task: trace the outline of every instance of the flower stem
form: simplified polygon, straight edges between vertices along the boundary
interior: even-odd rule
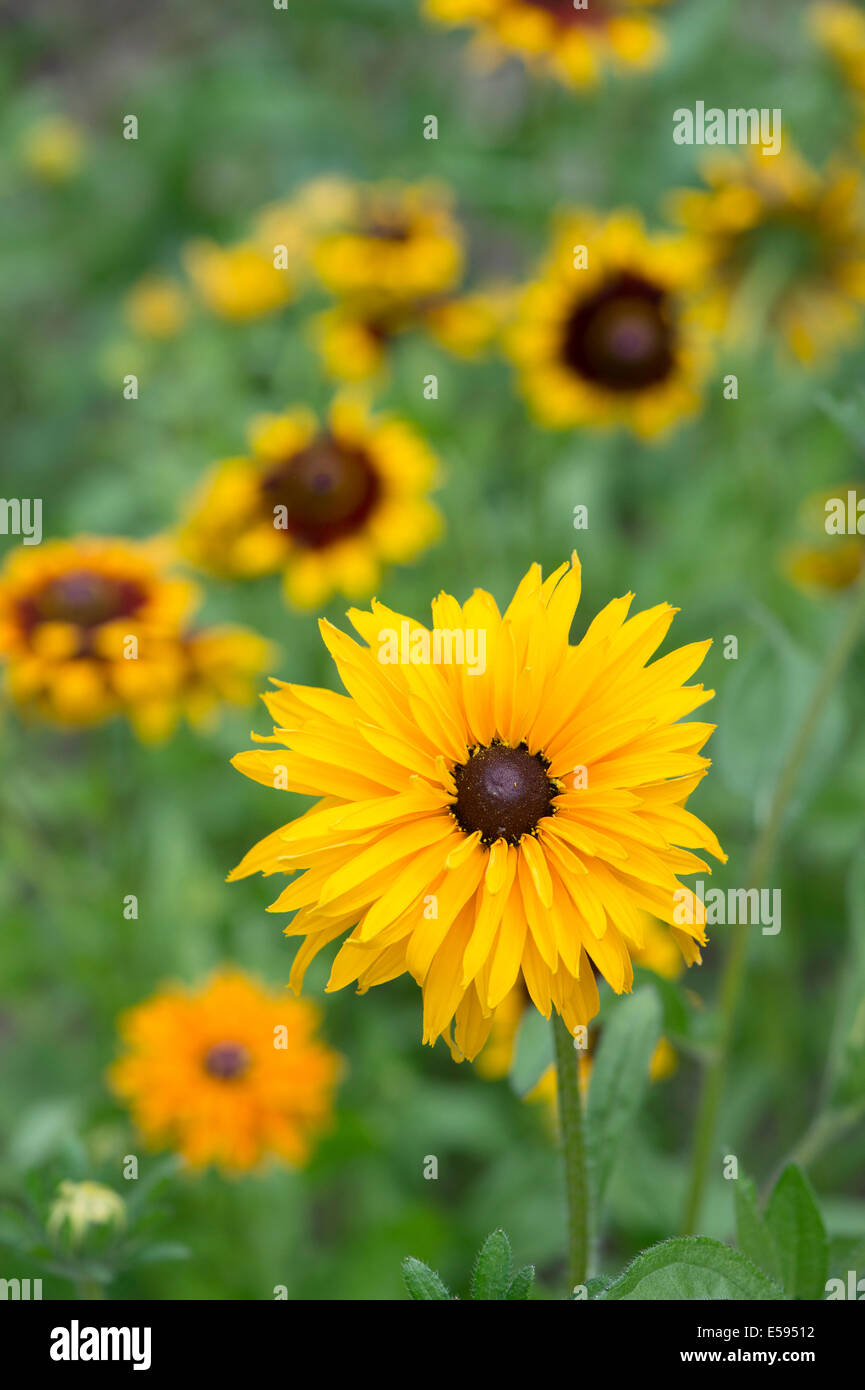
[[[746,878],[748,888],[760,888],[772,864],[782,832],[785,815],[811,741],[816,731],[827,701],[842,674],[859,638],[865,619],[865,581],[860,581],[847,615],[809,702],[781,769],[765,821],[752,853]],[[698,1225],[714,1142],[728,1059],[734,1032],[738,1003],[745,972],[749,922],[736,923],[722,973],[719,1000],[720,1025],[717,1045],[704,1077],[695,1131],[691,1178],[684,1224],[685,1234],[693,1233]]]
[[[579,1084],[578,1066],[573,1037],[559,1015],[554,1013],[552,1021],[556,1062],[559,1121],[565,1168],[565,1180],[568,1217],[568,1269],[569,1291],[586,1282],[588,1269],[589,1231],[589,1188],[583,1120],[583,1109]]]

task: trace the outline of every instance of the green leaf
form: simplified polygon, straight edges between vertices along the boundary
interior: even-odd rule
[[[734,1183],[734,1200],[738,1248],[771,1279],[777,1282],[781,1281],[781,1270],[778,1254],[772,1234],[759,1211],[754,1181],[742,1174]]]
[[[847,888],[850,939],[849,956],[842,973],[837,1016],[834,1028],[829,1060],[830,1087],[833,1102],[838,1108],[865,1099],[865,851],[860,851],[852,861]]]
[[[406,1257],[403,1262],[403,1275],[407,1290],[411,1298],[416,1301],[449,1300],[451,1295],[438,1274],[421,1261],[413,1257]]]
[[[521,1268],[510,1282],[505,1298],[510,1301],[521,1300],[528,1300],[535,1277],[535,1267],[530,1265]]]
[[[472,1278],[471,1297],[476,1301],[503,1300],[507,1296],[512,1260],[512,1254],[509,1240],[503,1230],[499,1229],[489,1235],[482,1246],[477,1258]]]
[[[509,1076],[510,1086],[522,1098],[531,1092],[554,1061],[551,1024],[535,1008],[525,1010],[518,1028],[513,1060]]]
[[[769,1300],[784,1298],[781,1288],[770,1280],[742,1253],[708,1237],[683,1237],[669,1240],[642,1252],[601,1297],[605,1300]]]
[[[828,1243],[824,1224],[811,1187],[802,1173],[795,1165],[789,1165],[781,1175],[768,1203],[766,1221],[777,1248],[782,1282],[788,1296],[795,1299],[820,1299],[824,1298],[828,1264]]]
[[[592,1069],[587,1108],[587,1130],[590,1169],[597,1203],[601,1202],[616,1160],[625,1148],[624,1139],[633,1124],[648,1084],[650,1059],[661,1030],[661,1008],[659,998],[654,986],[645,986],[617,1006],[605,1026]]]

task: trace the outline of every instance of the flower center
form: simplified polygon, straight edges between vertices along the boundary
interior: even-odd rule
[[[231,1081],[241,1078],[248,1070],[250,1063],[250,1055],[246,1047],[234,1041],[225,1041],[212,1046],[206,1054],[204,1065],[206,1072],[215,1079]]]
[[[548,764],[541,754],[531,754],[524,743],[515,748],[495,743],[473,749],[466,763],[454,767],[453,773],[457,788],[457,799],[453,811],[458,824],[469,835],[480,829],[482,841],[489,845],[500,838],[516,845],[524,835],[533,833],[540,819],[554,813],[552,799],[557,793],[557,788],[547,775]]]
[[[95,571],[83,569],[71,571],[48,582],[29,604],[29,616],[31,624],[54,621],[74,624],[80,627],[93,628],[109,621],[134,614],[144,602],[145,596],[138,584],[110,577]]]
[[[280,465],[264,478],[261,485],[262,500],[268,510],[278,506],[285,507],[285,527],[299,544],[320,549],[359,530],[370,515],[380,496],[381,484],[365,452],[342,445],[328,434],[322,434],[307,447]]]
[[[575,373],[612,391],[635,391],[661,383],[670,375],[674,364],[674,335],[665,291],[634,275],[623,272],[588,299],[579,303],[566,322],[561,347],[562,360]]]

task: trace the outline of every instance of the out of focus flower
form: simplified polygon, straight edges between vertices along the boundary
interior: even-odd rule
[[[865,569],[865,535],[847,533],[846,529],[839,534],[827,528],[827,507],[834,503],[846,510],[848,494],[858,495],[853,483],[846,483],[808,496],[802,505],[799,518],[801,537],[788,548],[783,558],[783,567],[790,581],[804,593],[833,593],[846,589],[856,582]]]
[[[91,1181],[74,1182],[67,1180],[59,1184],[58,1193],[51,1207],[47,1223],[47,1231],[54,1236],[66,1229],[73,1244],[79,1244],[92,1226],[124,1226],[126,1218],[125,1203],[119,1195],[107,1186]]]
[[[632,988],[632,951],[644,948],[646,911],[666,922],[687,961],[696,961],[705,938],[703,906],[677,878],[708,868],[685,844],[726,858],[712,831],[683,806],[708,767],[699,751],[714,726],[682,720],[713,693],[687,684],[710,644],[698,642],[646,664],[667,635],[675,610],[665,603],[625,621],[632,595],[612,601],[594,618],[581,642],[570,646],[569,633],[581,590],[577,556],[544,581],[538,565],[530,568],[503,616],[490,595],[478,589],[463,606],[444,592],[434,600],[432,631],[373,600],[372,611],[349,610],[360,644],[323,620],[320,628],[348,694],[285,684],[263,698],[274,720],[273,747],[241,753],[233,764],[254,781],[324,799],[253,848],[230,876],[298,874],[270,910],[296,913],[286,933],[302,937],[289,982],[299,992],[306,969],[320,950],[342,936],[327,990],[357,982],[360,992],[409,972],[423,990],[423,1041],[447,1035],[456,1057],[475,1058],[490,1033],[497,1010],[520,980],[544,1018],[555,1008],[572,1032],[598,1012],[594,965],[618,994]]]
[[[313,1142],[330,1122],[341,1058],[316,1037],[320,1014],[314,1005],[269,991],[238,971],[226,968],[197,991],[168,986],[122,1016],[119,1027],[126,1049],[109,1073],[113,1090],[129,1105],[136,1125],[151,1146],[173,1148],[195,1169],[213,1164],[231,1173],[246,1172],[273,1156],[296,1166],[307,1162]]]
[[[58,184],[66,182],[75,177],[81,168],[84,154],[84,137],[80,127],[64,115],[46,116],[32,126],[23,136],[22,155],[25,166],[35,179],[48,184]]]
[[[158,339],[168,339],[178,335],[188,318],[188,302],[181,286],[170,277],[153,274],[142,278],[128,293],[125,305],[126,319],[132,331],[143,337]]]
[[[711,330],[737,340],[756,339],[764,325],[769,327],[799,361],[809,365],[859,337],[865,300],[865,203],[860,171],[837,164],[817,173],[789,148],[767,159],[755,145],[743,154],[717,155],[705,164],[706,190],[680,190],[670,198],[673,216],[693,234],[705,239],[712,265],[701,300],[701,316]]]
[[[342,224],[320,236],[313,250],[313,262],[320,279],[331,292],[340,297],[367,297],[373,307],[381,301],[411,300],[449,290],[459,279],[463,263],[463,235],[452,215],[448,193],[437,185],[352,185],[350,209]]]
[[[373,305],[346,299],[318,316],[314,322],[314,336],[329,374],[339,380],[360,382],[376,374],[385,366],[387,350],[391,343],[408,331],[425,332],[453,355],[465,359],[476,359],[489,349],[501,332],[511,306],[513,293],[497,286],[470,293],[432,297],[412,302],[398,301]]]
[[[198,723],[221,702],[251,703],[253,682],[271,659],[271,646],[255,634],[239,628],[191,630],[191,617],[199,595],[195,586],[169,572],[167,550],[162,542],[143,543],[113,538],[84,537],[68,541],[53,541],[36,548],[23,546],[11,554],[0,576],[0,656],[6,661],[5,686],[22,711],[70,726],[88,726],[120,713],[127,715],[139,736],[149,741],[166,737],[183,715]]]
[[[442,521],[426,495],[436,478],[437,460],[413,428],[398,419],[370,417],[358,402],[339,396],[333,404],[324,426],[304,407],[254,420],[250,432],[250,456],[222,461],[205,483],[180,534],[180,545],[191,562],[211,572],[239,579],[283,571],[286,598],[302,608],[318,606],[336,591],[351,597],[370,594],[378,584],[383,564],[411,560],[438,536]]]
[[[583,89],[596,83],[606,69],[622,70],[653,68],[665,51],[664,37],[649,12],[668,0],[580,0],[579,4],[574,0],[426,0],[426,12],[433,18],[451,25],[472,25],[478,32],[477,51],[481,61],[494,62],[515,54],[532,67],[551,72],[565,84]]]
[[[821,3],[811,5],[808,12],[809,23],[818,40],[839,66],[847,83],[856,92],[865,97],[865,13],[856,5],[826,0]]]
[[[265,316],[285,306],[294,296],[294,284],[289,270],[277,267],[273,253],[262,249],[251,240],[224,247],[212,241],[200,240],[188,245],[184,257],[185,267],[197,295],[214,315],[228,321],[241,322]]]
[[[299,278],[310,270],[312,251],[321,236],[339,226],[345,226],[353,216],[356,196],[355,184],[338,176],[326,175],[312,180],[302,186],[291,196],[266,206],[258,213],[253,222],[252,238],[271,259],[280,247],[285,247],[292,277]]]
[[[689,297],[697,285],[706,260],[695,238],[647,235],[638,216],[622,211],[603,221],[590,213],[575,213],[562,218],[551,251],[536,281],[525,290],[506,343],[520,373],[521,386],[540,424],[554,428],[624,424],[643,437],[659,436],[698,408],[701,381],[707,365],[705,344],[689,312]]]

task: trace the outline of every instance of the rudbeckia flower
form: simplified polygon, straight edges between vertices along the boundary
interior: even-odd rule
[[[191,282],[200,299],[213,314],[227,321],[240,322],[265,316],[283,307],[293,299],[295,291],[289,272],[276,266],[273,253],[262,249],[253,241],[245,241],[232,246],[223,247],[211,241],[200,240],[192,243],[185,250],[184,263]]]
[[[374,300],[410,300],[448,290],[458,281],[463,265],[463,234],[451,215],[449,193],[436,185],[353,185],[351,206],[342,224],[322,234],[312,251],[312,261],[320,279],[331,292],[340,297],[372,296]]]
[[[865,294],[865,209],[861,172],[838,163],[818,173],[786,147],[778,156],[765,158],[756,145],[741,155],[719,155],[705,163],[706,190],[678,190],[670,199],[672,215],[694,235],[705,239],[711,263],[700,303],[701,316],[711,330],[734,339],[757,338],[763,325],[770,327],[798,360],[808,365],[855,340],[860,335]]]
[[[555,428],[624,424],[643,437],[657,436],[697,409],[706,361],[705,344],[690,315],[688,297],[698,283],[705,259],[697,242],[684,237],[647,236],[637,215],[620,212],[603,221],[589,213],[576,213],[561,219],[551,252],[536,281],[525,290],[506,344],[519,369],[522,388],[540,424]]]
[[[513,294],[499,285],[461,294],[435,296],[415,301],[367,302],[346,299],[316,317],[313,323],[314,338],[329,374],[342,382],[363,381],[381,372],[386,364],[388,349],[397,338],[411,331],[425,333],[457,358],[475,360],[491,347],[503,328],[512,303]]]
[[[167,549],[162,542],[136,542],[112,538],[85,537],[13,551],[0,575],[0,657],[6,661],[5,686],[24,713],[33,713],[64,725],[86,727],[123,712],[143,740],[152,741],[167,737],[183,714],[193,722],[203,722],[220,703],[249,703],[253,682],[272,656],[271,645],[243,628],[192,628],[192,617],[198,597],[197,587],[169,572]]]
[[[438,471],[434,455],[410,426],[394,418],[371,419],[358,403],[342,396],[333,403],[325,426],[304,407],[256,419],[250,429],[250,456],[222,461],[205,483],[180,534],[180,546],[191,561],[207,571],[242,579],[282,571],[287,600],[301,607],[315,607],[337,591],[351,597],[370,594],[378,583],[382,563],[409,561],[439,535],[441,517],[425,496]]]
[[[43,117],[25,133],[22,150],[25,166],[33,177],[46,184],[62,184],[77,176],[83,162],[85,141],[82,130],[75,122],[62,114]]]
[[[360,643],[324,621],[320,629],[348,694],[282,683],[264,699],[275,725],[271,748],[242,753],[233,761],[240,771],[263,784],[320,798],[306,813],[257,844],[229,877],[301,873],[272,903],[273,912],[296,912],[286,934],[302,937],[289,982],[298,991],[309,963],[324,946],[348,934],[331,968],[330,991],[357,981],[360,992],[408,972],[423,989],[423,1040],[431,1044],[455,1025],[453,1047],[470,1059],[481,1050],[500,1006],[520,979],[543,1016],[557,1010],[570,1030],[587,1023],[599,1008],[593,965],[618,993],[632,988],[632,952],[645,945],[644,910],[668,923],[687,960],[698,960],[705,913],[678,877],[707,869],[692,847],[724,857],[714,834],[684,806],[709,765],[699,752],[714,726],[681,719],[712,696],[702,685],[683,685],[701,663],[710,643],[694,643],[646,665],[666,635],[676,610],[664,603],[628,619],[632,594],[608,603],[575,646],[568,639],[581,588],[577,556],[545,580],[533,565],[502,616],[490,594],[478,589],[463,606],[444,592],[434,601],[432,630],[374,601],[370,611],[349,610]]]
[[[169,339],[176,336],[185,325],[188,315],[188,305],[186,297],[180,286],[168,276],[153,274],[144,277],[131,289],[126,298],[125,315],[132,332],[144,337],[156,339]]]
[[[331,1119],[334,1089],[340,1070],[340,1057],[315,1036],[320,1017],[314,1005],[269,991],[237,971],[224,970],[198,991],[169,986],[124,1014],[119,1024],[126,1051],[109,1072],[113,1091],[129,1105],[135,1123],[152,1148],[173,1148],[195,1169],[213,1164],[228,1172],[245,1172],[272,1156],[300,1166],[308,1160],[312,1144]]]
[[[108,538],[87,538],[48,542],[38,547],[23,546],[10,555],[0,576],[0,655],[7,661],[6,684],[16,702],[50,718],[69,724],[93,724],[117,712],[134,697],[133,687],[155,693],[170,690],[176,681],[177,661],[176,638],[190,614],[197,594],[193,585],[168,573],[161,546]]]
[[[582,89],[597,82],[605,68],[642,69],[654,67],[666,48],[662,34],[649,15],[650,9],[668,0],[581,0],[579,5],[573,0],[426,0],[426,12],[433,18],[451,25],[473,25],[478,31],[479,58],[490,61],[516,53],[529,65],[545,68],[566,84]]]
[[[837,502],[846,507],[848,494],[857,495],[857,486],[850,481],[808,496],[801,507],[799,517],[799,538],[787,548],[781,564],[788,578],[801,591],[811,594],[815,593],[832,594],[845,589],[856,583],[865,568],[865,536],[844,531],[839,534],[827,530],[827,509]]]

